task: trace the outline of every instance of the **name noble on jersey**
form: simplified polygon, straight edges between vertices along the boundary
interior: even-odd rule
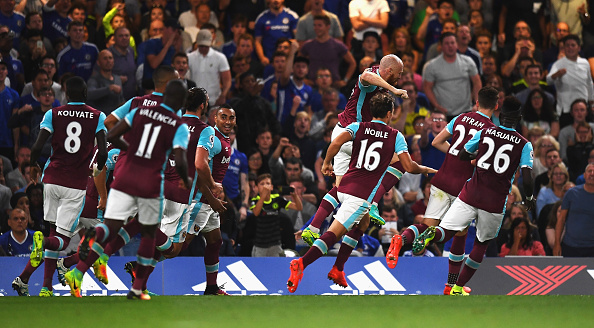
[[[150,109],[140,109],[139,111],[139,115],[145,116],[157,121],[159,121],[172,126],[175,126],[177,121],[173,118],[154,111]]]
[[[378,138],[388,138],[388,134],[390,134],[386,131],[378,131],[371,128],[366,128],[364,134],[374,136]]]
[[[522,141],[516,136],[515,136],[492,129],[487,129],[489,130],[485,130],[485,133],[498,138],[502,139],[507,140],[516,144],[518,144]]]
[[[59,116],[71,117],[82,118],[87,118],[92,119],[94,118],[94,114],[92,112],[80,111],[66,110],[62,110],[64,111],[58,111],[57,114]]]
[[[474,119],[474,118],[467,116],[466,116],[462,118],[462,122],[465,123],[467,123],[476,127],[479,129],[481,129],[483,128],[485,124],[482,122]]]

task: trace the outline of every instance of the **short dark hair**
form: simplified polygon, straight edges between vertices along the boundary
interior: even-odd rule
[[[176,52],[172,58],[172,62],[178,57],[182,57],[186,59],[187,61],[188,57],[187,54],[183,52],[177,52],[177,54]]]
[[[41,30],[33,29],[29,29],[31,30],[27,30],[26,35],[25,33],[24,38],[28,40],[29,39],[35,37],[41,37],[43,40],[43,33]]]
[[[268,173],[263,173],[265,174],[261,174],[258,176],[257,177],[255,181],[257,186],[257,184],[258,184],[262,181],[266,179],[270,179],[272,182],[272,175]]]
[[[537,68],[539,69],[539,73],[542,74],[543,70],[541,65],[538,63],[534,63],[527,66],[524,72],[524,74],[527,74],[528,70],[532,68]]]
[[[67,29],[68,33],[73,27],[83,27],[84,29],[84,24],[82,22],[78,21],[72,21],[68,24]]]
[[[449,3],[453,7],[455,7],[454,0],[439,0],[437,4],[437,8],[438,8],[442,5],[441,4],[445,3]]]
[[[497,105],[499,96],[498,97],[499,91],[493,87],[487,86],[489,87],[484,87],[479,90],[478,95],[478,99],[479,105],[481,108],[490,109],[495,109],[496,105]]]
[[[276,57],[282,57],[287,58],[287,54],[283,52],[279,51],[278,51],[274,52],[274,53],[272,57],[274,59]]]
[[[439,39],[439,43],[443,43],[443,41],[445,38],[453,36],[455,38],[456,38],[456,34],[455,34],[451,32],[446,32],[441,34]]]
[[[87,12],[86,8],[84,4],[80,2],[73,2],[71,6],[69,11],[68,12],[69,15],[72,14],[75,9],[83,10],[86,14]]]
[[[503,113],[515,112],[519,110],[521,110],[522,106],[521,102],[515,97],[513,96],[508,96],[506,97],[505,97],[501,111]]]
[[[67,98],[71,101],[78,102],[85,102],[87,97],[87,87],[86,83],[83,78],[78,76],[74,76],[65,81]]]
[[[201,105],[206,103],[207,96],[207,92],[204,88],[198,87],[194,87],[190,89],[189,88],[187,95],[186,106],[186,110],[192,111],[192,112],[197,110]]]
[[[370,103],[371,112],[373,117],[378,118],[384,118],[387,116],[388,112],[392,112],[394,108],[394,100],[392,96],[386,92],[379,92],[371,98]]]
[[[294,64],[299,63],[305,63],[307,66],[310,63],[308,58],[303,56],[296,56],[294,60]]]
[[[574,40],[577,44],[581,46],[581,42],[579,36],[578,36],[575,34],[570,34],[566,36],[562,39],[564,45],[566,41],[570,40]]]
[[[36,11],[30,11],[25,17],[25,25],[28,25],[30,23],[31,17],[38,15],[42,17],[43,18],[42,14]]]
[[[290,157],[284,160],[285,164],[285,169],[287,164],[291,164],[293,165],[298,164],[300,169],[302,170],[303,168],[303,164],[301,160],[301,159],[294,157]]]
[[[331,23],[330,19],[327,15],[323,14],[321,15],[315,15],[313,18],[314,22],[316,20],[322,20],[325,24],[325,25],[329,26]]]
[[[248,24],[248,20],[247,17],[241,14],[238,14],[234,16],[231,22],[231,26],[238,24],[242,24],[243,26],[247,28]]]
[[[363,36],[362,40],[364,41],[367,37],[371,37],[375,38],[380,45],[381,45],[381,39],[379,35],[379,34],[374,31],[368,31],[364,33]]]

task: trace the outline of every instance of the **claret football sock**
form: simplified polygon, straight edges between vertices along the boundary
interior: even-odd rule
[[[217,242],[212,243],[206,245],[204,257],[204,261],[206,270],[207,285],[217,285],[217,279],[219,267],[219,254],[220,248],[222,244],[222,239]]]
[[[328,252],[328,247],[333,246],[336,242],[337,238],[335,234],[330,231],[326,231],[320,238],[315,241],[313,245],[302,258],[304,268],[305,268],[319,258]]]
[[[356,228],[348,232],[343,238],[335,263],[335,265],[339,271],[343,271],[345,262],[347,261],[356,245],[363,234],[363,232]]]
[[[461,286],[465,286],[466,284],[472,277],[482,262],[488,246],[488,242],[486,243],[482,243],[477,240],[475,240],[472,251],[471,252],[466,260],[461,272],[455,285]]]
[[[339,204],[337,194],[337,187],[333,187],[323,198],[318,209],[315,213],[314,218],[310,224],[309,228],[314,232],[318,233],[322,223],[334,210]],[[316,231],[311,227],[319,229]]]
[[[451,247],[449,257],[449,263],[448,284],[455,284],[457,280],[463,262],[464,256],[464,252],[466,239],[466,235],[460,236],[454,235]]]

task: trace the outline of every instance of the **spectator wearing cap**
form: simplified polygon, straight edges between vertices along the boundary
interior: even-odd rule
[[[373,62],[379,63],[383,55],[381,47],[381,38],[375,31],[369,31],[364,34],[361,46],[361,51],[353,51],[354,57],[356,62],[360,62],[361,58],[367,57],[371,58]]]
[[[157,67],[162,65],[171,66],[174,54],[183,50],[183,42],[179,25],[175,19],[169,18],[164,21],[164,28],[160,38],[149,39],[143,43],[143,54],[141,58],[140,54],[137,61],[138,65],[144,64],[142,79],[143,79],[143,85],[148,86],[153,85],[152,78],[152,74]]]
[[[70,72],[82,78],[87,81],[90,77],[98,57],[99,51],[96,45],[90,43],[84,42],[84,23],[77,21],[72,21],[68,26],[68,35],[70,39],[70,43],[57,55],[58,67],[58,75],[60,76],[67,72]]]
[[[16,91],[5,85],[5,80],[8,74],[8,69],[9,65],[4,61],[0,59],[0,139],[0,154],[10,159],[14,159],[17,148],[13,142],[12,135],[12,130],[9,128],[8,123],[12,115],[18,108],[20,97]],[[0,38],[2,38],[1,34]]]
[[[209,103],[211,106],[216,105],[221,105],[226,102],[226,98],[231,86],[231,71],[225,55],[217,51],[212,48],[213,35],[208,29],[203,29],[198,32],[196,39],[198,49],[188,54],[188,62],[191,74],[190,79],[195,82],[197,86],[206,89],[210,98]]]

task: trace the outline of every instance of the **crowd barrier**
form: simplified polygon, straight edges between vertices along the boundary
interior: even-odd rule
[[[383,258],[363,257],[351,257],[344,267],[349,287],[345,289],[334,284],[326,277],[336,258],[323,257],[308,267],[295,295],[429,295],[442,293],[448,270],[448,258],[400,258],[396,269],[388,269]],[[469,284],[474,295],[594,295],[594,258],[577,259],[546,257],[508,257],[504,258],[486,258]],[[230,295],[291,295],[286,288],[291,258],[258,258],[226,257],[220,259],[218,282]],[[201,295],[206,285],[203,257],[179,257],[158,263],[149,280],[148,289],[160,295]],[[109,284],[105,285],[97,280],[90,269],[83,279],[82,294],[89,296],[125,295],[131,286],[130,277],[123,269],[125,263],[136,258],[130,257],[113,257],[108,264]],[[26,258],[0,258],[0,296],[17,296],[11,285],[12,280],[20,274],[26,263]],[[33,274],[29,282],[30,295],[38,295],[43,279],[43,266]],[[55,275],[53,287],[56,295],[64,296],[69,295],[69,288],[60,285]]]

